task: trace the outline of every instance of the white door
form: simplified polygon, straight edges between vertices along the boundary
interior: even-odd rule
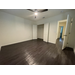
[[[37,25],[33,25],[33,39],[37,39]]]
[[[68,14],[67,16],[67,20],[65,32],[63,43],[62,49],[65,49],[63,48],[67,47],[69,35],[70,30],[71,18]]]
[[[48,42],[48,35],[49,23],[45,23],[47,24],[44,24],[44,39],[42,39],[46,42]]]

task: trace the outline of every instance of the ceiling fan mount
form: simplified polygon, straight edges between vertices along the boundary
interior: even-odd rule
[[[33,12],[45,12],[49,10],[47,9],[39,9],[41,10],[35,9],[26,9]]]

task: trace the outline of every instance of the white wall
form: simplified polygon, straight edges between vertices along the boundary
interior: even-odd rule
[[[57,22],[56,21],[52,22],[54,21],[50,22],[49,35],[49,42],[52,43],[56,43],[57,30],[56,27],[57,29]]]
[[[48,42],[48,31],[49,23],[45,23],[47,24],[44,24],[44,34],[43,41]]]
[[[44,29],[44,25],[38,25],[37,28],[37,38],[43,39]]]
[[[33,39],[37,39],[37,25],[33,25]]]
[[[67,15],[69,14],[70,16],[74,18],[75,16],[75,11],[73,11],[75,10],[71,11],[57,15],[57,16],[52,17],[40,20],[36,22],[37,25],[41,24],[50,23],[50,27],[49,30],[50,28],[49,33],[49,42],[52,43],[56,43],[56,39],[57,31],[58,21],[67,19]],[[71,47],[73,48],[73,45],[71,41],[73,40],[71,39],[70,39],[70,43],[69,41]],[[71,38],[71,36],[69,37]]]
[[[16,43],[28,40],[31,40],[32,38],[32,30],[33,28],[31,27],[34,27],[30,24],[32,24],[32,21],[27,20],[13,15],[5,13],[0,11],[0,46],[2,46]]]

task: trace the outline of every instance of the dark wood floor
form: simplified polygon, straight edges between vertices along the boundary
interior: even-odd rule
[[[57,45],[50,43],[43,42],[43,41],[39,39],[40,40],[33,40],[20,43],[7,46],[2,47],[0,54],[0,65],[70,65],[75,64],[75,56],[72,49],[70,48],[66,48],[62,51],[63,50],[59,49]]]

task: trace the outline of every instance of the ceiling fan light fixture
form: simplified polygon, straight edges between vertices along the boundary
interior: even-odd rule
[[[34,13],[36,17],[38,14],[37,12]]]

